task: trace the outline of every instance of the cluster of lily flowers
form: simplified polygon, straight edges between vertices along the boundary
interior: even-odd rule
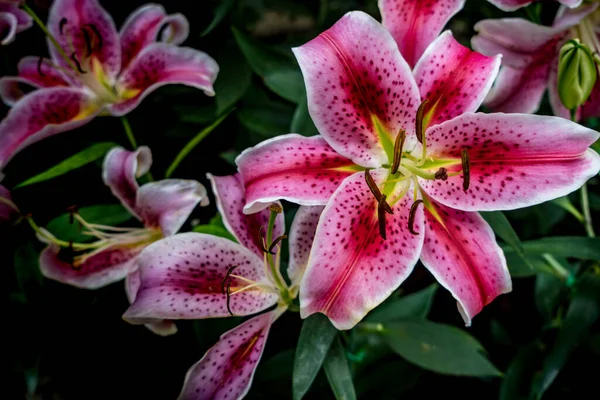
[[[310,114],[320,134],[311,138],[293,134],[275,137],[243,152],[236,160],[238,174],[220,177],[208,175],[222,220],[236,241],[203,233],[177,233],[196,206],[210,202],[205,188],[197,181],[169,179],[138,185],[137,179],[148,172],[153,159],[147,146],[131,151],[116,147],[105,156],[102,179],[127,210],[144,225],[140,228],[103,226],[87,222],[74,210],[73,216],[94,241],[82,243],[65,242],[29,220],[46,247],[39,259],[45,277],[90,290],[125,279],[130,306],[123,316],[130,323],[143,324],[160,336],[176,333],[175,320],[257,315],[228,332],[187,372],[181,399],[242,398],[248,391],[272,324],[298,301],[301,318],[323,312],[338,330],[351,329],[397,289],[419,260],[454,297],[466,324],[497,296],[512,289],[504,256],[491,229],[477,211],[511,210],[541,203],[575,191],[600,170],[600,156],[590,148],[600,134],[562,117],[570,117],[557,92],[558,51],[566,41],[577,37],[596,52],[600,51],[597,33],[598,5],[566,0],[552,28],[516,18],[479,21],[472,51],[459,43],[442,27],[464,6],[464,0],[379,0],[383,23],[362,12],[350,12],[314,39],[293,50],[305,79]],[[176,83],[196,87],[211,96],[219,68],[213,59],[198,50],[178,46],[188,37],[188,22],[181,14],[167,15],[161,6],[151,4],[134,11],[118,33],[110,16],[96,0],[54,0],[47,24],[50,58],[26,57],[18,65],[18,76],[0,78],[0,97],[12,109],[0,124],[0,169],[21,150],[40,139],[84,125],[99,115],[121,116],[133,110],[147,94],[163,85]],[[20,1],[0,0],[0,29],[3,45],[33,22]],[[576,119],[600,115],[598,85],[576,112]],[[19,213],[6,188],[0,186],[0,219],[12,219]],[[280,199],[300,205],[287,236]],[[556,117],[529,115],[537,110],[547,87]],[[290,259],[285,277],[280,270],[281,246],[288,240]],[[514,10],[530,1],[489,0],[505,10]],[[490,109],[508,113],[475,113],[484,102]],[[36,88],[26,94],[20,90],[22,83]]]

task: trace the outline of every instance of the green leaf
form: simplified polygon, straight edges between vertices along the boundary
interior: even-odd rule
[[[467,333],[452,326],[422,320],[418,321],[405,321],[386,324],[384,334],[389,345],[394,351],[409,361],[425,369],[444,374],[472,376],[500,376],[501,374],[487,359],[482,353],[484,349],[479,342]]]
[[[27,243],[16,250],[14,257],[14,263],[15,273],[20,290],[26,300],[30,300],[34,297],[39,294],[39,289],[42,284],[43,280],[39,267],[39,255],[32,243]]]
[[[386,363],[378,362],[369,367],[364,374],[357,376],[355,384],[356,390],[359,398],[370,398],[364,396],[370,394],[379,399],[396,399],[403,398],[400,394],[404,391],[411,389],[417,382],[419,377],[423,372],[423,370],[403,360],[396,360]],[[389,382],[393,382],[392,386]]]
[[[526,257],[520,240],[518,236],[512,227],[509,221],[503,213],[499,211],[494,212],[484,212],[480,213],[496,234],[505,242],[510,245],[526,265],[530,265]],[[529,266],[531,270],[534,267]]]
[[[296,350],[294,363],[293,378],[293,398],[297,400],[301,399],[308,391],[322,365],[332,343],[336,335],[337,331],[329,321],[325,315],[317,313],[304,320],[301,330]]]
[[[252,72],[242,54],[233,42],[231,45],[226,47],[217,60],[219,65],[220,71],[214,86],[215,92],[216,114],[220,115],[227,110],[235,105],[247,92],[252,82]]]
[[[262,107],[248,106],[239,110],[236,114],[241,124],[248,129],[259,134],[264,138],[271,138],[288,132],[290,119],[292,118],[292,114],[287,107],[279,106],[269,106]]]
[[[345,355],[345,351],[338,336],[332,343],[323,365],[325,372],[336,399],[341,400],[351,400],[356,399],[352,375],[347,359]]]
[[[527,241],[521,243],[527,256],[536,255],[551,254],[557,257],[574,258],[589,260],[600,260],[600,238],[595,238],[571,236],[564,237],[549,237],[537,240]],[[505,249],[506,253],[511,250]]]
[[[301,102],[304,91],[304,87],[302,75],[297,64],[292,57],[291,51],[289,54],[284,54],[265,45],[245,35],[234,27],[232,27],[233,34],[238,45],[245,57],[252,70],[258,75],[263,78],[265,85],[275,93],[287,100],[297,103]]]
[[[85,207],[78,210],[82,218],[88,222],[101,225],[116,226],[125,222],[133,217],[121,204],[113,205],[101,205]],[[72,221],[70,212],[55,218],[48,223],[46,227],[50,232],[60,239],[67,241],[82,242],[88,241],[91,237],[83,234],[81,225],[76,221]]]
[[[294,353],[294,349],[289,349],[282,352],[259,364],[256,375],[256,382],[268,382],[289,379],[293,372]]]
[[[536,278],[534,293],[535,302],[539,312],[545,319],[549,321],[553,319],[555,315],[555,310],[558,305],[560,300],[566,289],[566,286],[564,282],[554,274],[538,274]]]
[[[551,203],[556,205],[568,212],[576,218],[579,222],[584,223],[585,219],[583,215],[572,203],[568,196],[564,196],[551,201]]]
[[[237,242],[235,238],[227,229],[223,223],[221,215],[218,213],[210,220],[209,224],[202,225],[198,225],[193,228],[194,232],[207,234],[221,237]]]
[[[30,178],[16,186],[15,188],[22,187],[52,179],[84,166],[102,157],[111,149],[119,145],[118,144],[109,142],[103,142],[95,144],[72,156],[66,159],[42,173]]]
[[[536,342],[528,345],[519,350],[516,356],[510,364],[505,374],[500,387],[500,400],[529,400],[531,385],[535,373],[541,364],[543,355],[540,344]]]
[[[600,315],[600,277],[593,274],[589,274],[584,276],[577,288],[578,292],[571,302],[568,309],[556,340],[544,362],[542,372],[539,376],[537,376],[532,389],[532,396],[540,398],[553,382],[562,368],[566,363],[571,353],[588,332],[591,327]]]
[[[546,261],[540,256],[527,256],[525,262],[521,256],[515,254],[514,249],[501,246],[505,254],[507,264],[511,277],[518,278],[530,277],[542,272],[546,272],[552,274],[552,270]]]
[[[220,4],[216,8],[214,12],[214,17],[209,25],[200,35],[202,37],[208,35],[212,30],[218,26],[225,17],[232,9],[235,3],[235,0],[221,0]]]
[[[303,92],[303,98],[299,103],[294,113],[291,124],[290,128],[290,132],[300,134],[304,136],[311,136],[316,135],[319,133],[312,119],[309,114],[307,102],[305,94]]]
[[[427,288],[415,293],[400,297],[393,297],[389,299],[370,313],[365,319],[365,321],[372,322],[377,322],[384,323],[407,318],[425,318],[429,312],[438,286],[437,284],[432,284]]]

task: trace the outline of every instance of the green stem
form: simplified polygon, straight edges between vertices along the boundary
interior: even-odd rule
[[[556,275],[567,283],[567,285],[571,285],[574,278],[570,272],[564,267],[550,254],[545,253],[541,255],[545,260],[556,273]]]
[[[31,227],[37,234],[51,242],[59,246],[64,248],[71,247],[76,250],[83,250],[99,248],[98,247],[97,243],[86,244],[78,243],[74,243],[61,240],[55,237],[50,235],[39,227],[30,215],[26,219]]]
[[[26,13],[31,16],[31,17],[38,26],[49,39],[70,68],[77,73],[77,69],[73,62],[66,54],[63,49],[58,42],[51,33],[50,33],[45,25],[35,13],[27,4],[23,3],[21,6]]]
[[[211,133],[233,110],[230,110],[220,117],[209,126],[204,129],[197,134],[193,139],[189,141],[186,145],[177,155],[174,160],[168,168],[165,174],[165,178],[168,178],[172,175],[179,165],[199,143]]]
[[[594,239],[595,235],[590,208],[587,184],[584,184],[581,189],[581,202],[583,210],[585,228],[588,236]]]
[[[121,116],[121,121],[128,139],[134,151],[135,150],[139,147],[138,146],[136,140],[133,134],[132,129],[126,116]]]

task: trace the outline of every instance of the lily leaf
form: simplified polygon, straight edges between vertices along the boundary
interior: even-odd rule
[[[305,93],[303,93],[303,98],[299,103],[294,113],[291,124],[290,128],[290,132],[300,134],[304,136],[311,136],[316,135],[319,133],[311,118],[308,110],[308,106]]]
[[[15,188],[22,187],[52,179],[84,166],[103,157],[111,149],[119,145],[118,144],[109,142],[101,142],[93,145],[66,159],[42,173],[30,178],[16,186]]]
[[[30,300],[39,294],[39,289],[42,284],[43,279],[39,267],[39,255],[32,243],[27,243],[16,250],[14,257],[14,263],[15,273],[18,283],[20,291],[24,295],[25,299]]]
[[[501,239],[512,247],[516,253],[529,268],[533,269],[526,257],[520,240],[517,234],[512,227],[509,221],[503,213],[499,211],[494,212],[484,212],[480,213],[493,230]]]
[[[133,217],[121,204],[113,205],[101,205],[84,207],[77,211],[86,222],[102,225],[116,226],[125,222]],[[55,218],[48,223],[46,227],[49,231],[57,237],[65,241],[84,242],[90,240],[91,237],[82,233],[82,228],[79,222],[72,220],[70,212]]]
[[[501,383],[499,400],[528,400],[532,381],[536,372],[541,364],[543,355],[540,343],[535,342],[520,349],[515,357],[510,364]]]
[[[292,386],[294,400],[299,400],[306,394],[320,369],[323,363],[337,332],[326,316],[319,313],[311,316],[304,321],[301,330],[295,355]]]
[[[231,10],[235,4],[235,0],[222,0],[216,8],[214,12],[214,17],[209,25],[200,35],[202,37],[207,35],[219,25],[225,17]]]
[[[233,106],[241,99],[251,86],[252,80],[252,72],[243,55],[234,43],[230,43],[217,59],[220,69],[218,77],[214,85],[215,93],[216,115],[220,115]]]
[[[537,255],[550,254],[556,257],[570,257],[587,260],[600,260],[600,238],[578,237],[576,236],[568,237],[549,237],[537,240],[527,241],[521,243],[527,256],[533,256]]]
[[[323,366],[327,377],[336,399],[341,400],[352,400],[356,399],[355,389],[353,383],[352,374],[346,357],[344,348],[338,335],[333,342],[325,359]]]
[[[193,228],[193,232],[203,233],[221,237],[237,242],[235,238],[226,228],[223,223],[221,215],[218,213],[210,220],[209,224],[202,225],[198,225]]]
[[[386,324],[383,335],[392,349],[407,360],[425,369],[444,374],[453,375],[476,376],[501,376],[500,371],[482,354],[484,350],[480,343],[466,332],[452,326],[421,320],[405,321]]]
[[[401,297],[392,297],[374,310],[365,319],[365,321],[372,322],[377,322],[384,323],[407,318],[425,318],[429,312],[438,286],[437,284],[432,284],[431,286],[418,292]]]

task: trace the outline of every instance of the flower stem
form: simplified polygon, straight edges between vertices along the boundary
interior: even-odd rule
[[[49,32],[47,28],[43,22],[27,4],[23,3],[21,6],[25,12],[29,15],[48,38],[52,43],[61,56],[65,61],[70,68],[77,73],[77,69],[72,61],[66,54],[54,36]]]
[[[587,184],[584,184],[581,189],[581,202],[583,210],[584,219],[584,223],[587,234],[589,237],[594,238],[595,236],[590,208]]]
[[[138,146],[136,140],[133,134],[132,129],[126,116],[121,116],[121,121],[128,139],[134,151],[135,150],[139,147]]]
[[[184,148],[180,151],[174,160],[168,168],[165,174],[165,178],[169,178],[173,173],[179,165],[200,142],[206,137],[231,113],[232,109],[224,114],[215,121],[212,124],[201,131],[191,140],[186,144]]]
[[[88,244],[80,243],[73,243],[64,241],[59,239],[55,237],[47,231],[40,228],[35,222],[31,216],[24,217],[25,218],[35,233],[47,240],[59,246],[64,248],[71,247],[76,250],[81,250],[94,249],[99,246],[95,243]]]

